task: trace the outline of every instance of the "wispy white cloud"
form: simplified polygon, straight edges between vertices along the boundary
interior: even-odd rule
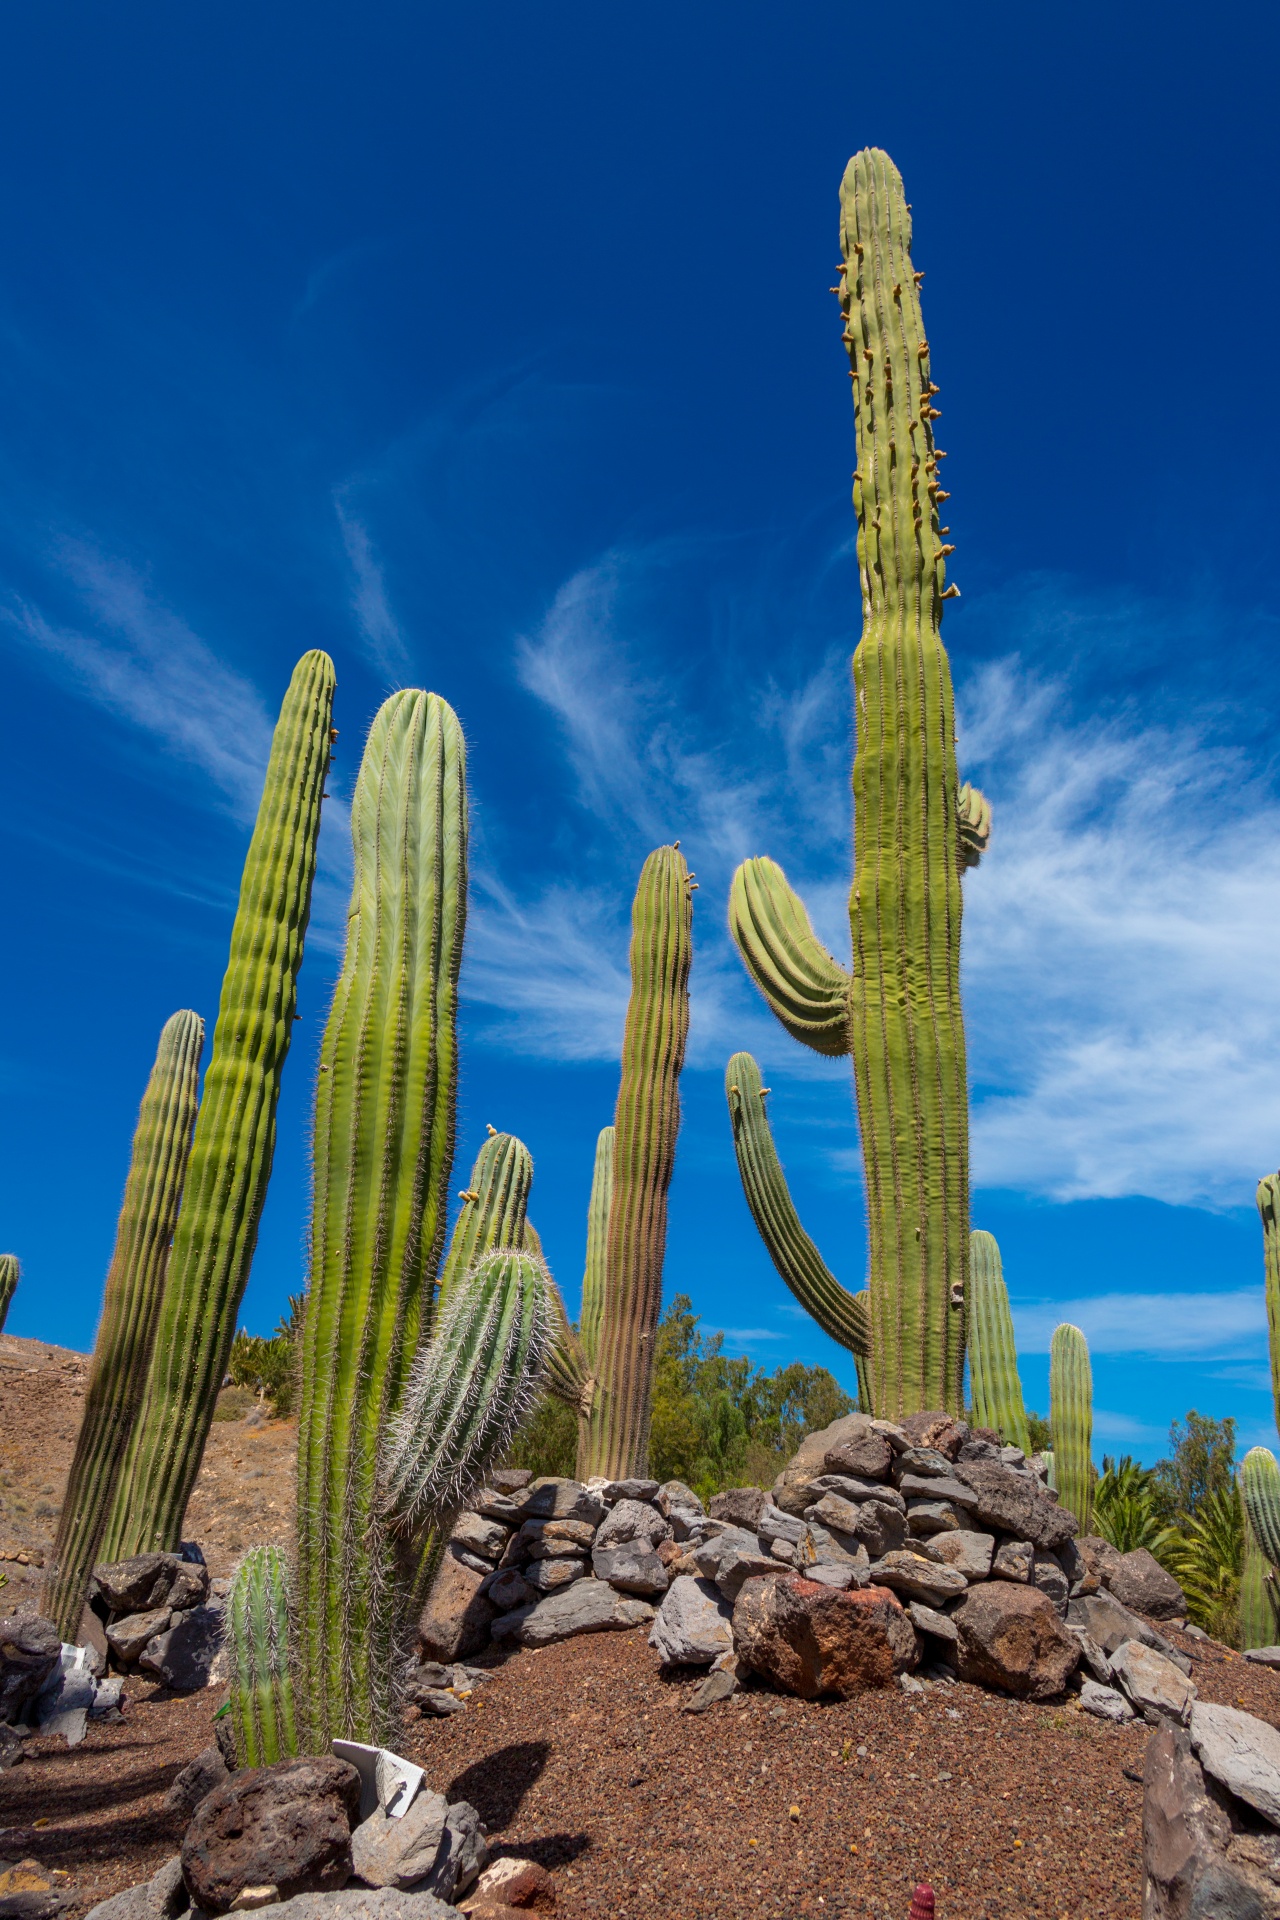
[[[1226,1291],[1174,1293],[1114,1292],[1051,1302],[1011,1303],[1020,1353],[1048,1353],[1054,1328],[1065,1321],[1082,1328],[1093,1354],[1138,1354],[1169,1359],[1239,1354],[1247,1358],[1266,1348],[1266,1319],[1263,1289],[1250,1287]]]
[[[335,497],[334,505],[345,549],[355,579],[351,606],[367,651],[374,664],[390,678],[399,681],[409,670],[409,647],[390,606],[382,568],[374,552],[366,526],[346,505],[341,497]]]
[[[1111,1442],[1121,1445],[1147,1446],[1164,1442],[1166,1438],[1165,1429],[1141,1421],[1129,1415],[1097,1407],[1093,1414],[1093,1438],[1096,1447]]]

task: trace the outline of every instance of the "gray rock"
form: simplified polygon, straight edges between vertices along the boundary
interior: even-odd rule
[[[171,1617],[171,1610],[165,1605],[155,1609],[125,1616],[111,1623],[106,1630],[107,1640],[113,1654],[122,1663],[131,1664],[137,1660],[152,1639],[167,1630]]]
[[[993,1556],[990,1578],[1030,1584],[1034,1561],[1035,1549],[1029,1541],[1008,1539],[1002,1542]]]
[[[1078,1532],[1075,1516],[1055,1503],[1032,1475],[1005,1466],[995,1459],[960,1462],[953,1468],[957,1479],[970,1489],[969,1505],[975,1520],[986,1528],[1001,1531],[1045,1549],[1053,1550]]]
[[[483,1489],[473,1500],[473,1510],[483,1517],[503,1524],[505,1528],[510,1529],[520,1526],[519,1498],[490,1486]]]
[[[202,1556],[198,1559],[190,1558],[188,1554],[199,1554],[199,1549],[188,1544],[178,1560],[168,1598],[168,1605],[175,1611],[187,1610],[204,1604],[210,1593],[210,1574]]]
[[[692,1555],[702,1577],[715,1581],[718,1575],[722,1556],[736,1549],[745,1552],[758,1552],[760,1544],[756,1536],[744,1529],[724,1524],[719,1532],[703,1538],[692,1547]]]
[[[1238,1709],[1196,1700],[1190,1711],[1190,1739],[1203,1768],[1239,1799],[1255,1809],[1274,1826],[1280,1826],[1280,1731],[1259,1718]]]
[[[1186,1725],[1197,1694],[1196,1686],[1164,1655],[1137,1640],[1123,1642],[1109,1658],[1109,1666],[1114,1679],[1131,1702],[1145,1716],[1155,1716]]]
[[[533,1478],[532,1471],[525,1469],[506,1468],[491,1470],[488,1477],[490,1485],[503,1494],[511,1495],[527,1487]]]
[[[842,1534],[856,1535],[862,1509],[861,1505],[849,1501],[837,1494],[827,1493],[806,1510],[806,1518],[810,1525],[817,1525],[834,1532],[838,1536]]]
[[[829,1564],[867,1567],[870,1563],[865,1545],[850,1535],[838,1535],[814,1523],[807,1523],[800,1542],[793,1549],[793,1564],[799,1572],[806,1573],[815,1564]]]
[[[985,1580],[990,1574],[995,1543],[994,1535],[962,1528],[958,1531],[931,1536],[931,1544],[936,1556],[962,1573],[970,1583]]]
[[[1109,1656],[1126,1640],[1137,1640],[1163,1654],[1189,1676],[1191,1672],[1191,1661],[1176,1649],[1158,1630],[1124,1607],[1111,1595],[1100,1594],[1070,1601],[1067,1617],[1069,1623],[1084,1629]]]
[[[953,1461],[937,1449],[922,1447],[910,1447],[895,1460],[893,1471],[894,1483],[900,1486],[904,1477],[938,1479],[949,1479],[953,1477]]]
[[[617,1593],[606,1583],[585,1577],[564,1591],[555,1593],[531,1608],[523,1608],[494,1621],[491,1633],[495,1641],[509,1640],[526,1647],[545,1646],[582,1633],[626,1629],[650,1623],[656,1610],[644,1601]]]
[[[1055,1550],[1068,1583],[1070,1599],[1092,1594],[1099,1590],[1100,1582],[1096,1573],[1085,1556],[1081,1553],[1077,1540],[1068,1540]]]
[[[950,1531],[960,1531],[963,1527],[963,1520],[959,1510],[947,1502],[920,1499],[909,1502],[907,1512],[907,1526],[909,1536],[924,1538]]]
[[[709,1512],[711,1517],[724,1520],[735,1526],[754,1532],[764,1508],[769,1502],[768,1495],[763,1489],[755,1487],[738,1487],[725,1490],[713,1496],[710,1503]]]
[[[210,1913],[225,1913],[245,1887],[275,1885],[286,1899],[299,1892],[329,1891],[342,1887],[351,1873],[351,1827],[359,1814],[361,1777],[348,1761],[328,1757],[290,1760],[272,1766],[239,1770],[202,1800],[187,1827],[181,1850],[183,1876],[193,1904]]]
[[[1088,1677],[1082,1683],[1079,1696],[1082,1709],[1094,1716],[1120,1724],[1127,1724],[1135,1718],[1134,1710],[1122,1694],[1114,1688]]]
[[[605,1518],[606,1507],[600,1496],[577,1481],[555,1476],[543,1476],[531,1482],[519,1495],[519,1508],[522,1518],[536,1518],[550,1520],[579,1520],[596,1527]]]
[[[1280,1646],[1270,1646],[1244,1650],[1243,1656],[1244,1660],[1275,1670],[1280,1670]],[[1191,1638],[1208,1637],[1201,1635],[1199,1631],[1190,1628],[1186,1630]]]
[[[1065,1617],[1069,1599],[1069,1584],[1060,1560],[1053,1554],[1044,1550],[1034,1550],[1030,1583],[1046,1594],[1060,1616]]]
[[[464,1566],[446,1554],[418,1624],[418,1635],[422,1653],[428,1658],[449,1662],[480,1650],[487,1642],[491,1624],[497,1616],[495,1608],[482,1591],[486,1576]]]
[[[548,1521],[532,1520],[524,1523],[510,1541],[501,1561],[503,1565],[520,1564],[528,1560],[561,1557],[585,1557],[590,1551],[596,1537],[596,1528],[585,1522],[573,1520]]]
[[[853,1510],[856,1518],[847,1538],[862,1542],[872,1559],[903,1548],[907,1535],[905,1512],[880,1500],[868,1500],[857,1505]]]
[[[150,1879],[104,1900],[91,1909],[87,1920],[173,1920],[189,1906],[189,1899],[183,1878],[180,1856],[176,1855],[163,1864]]]
[[[1143,1816],[1144,1920],[1273,1920],[1280,1911],[1280,1847],[1271,1833],[1244,1830],[1233,1801],[1206,1777],[1194,1754],[1188,1734],[1163,1725],[1148,1740],[1145,1759]]]
[[[901,1424],[912,1449],[941,1452],[946,1459],[954,1460],[971,1434],[971,1430],[965,1421],[955,1419],[941,1410],[918,1412],[904,1417]]]
[[[643,1542],[634,1540],[620,1544],[594,1548],[592,1555],[592,1568],[597,1580],[605,1581],[617,1590],[650,1599],[665,1594],[668,1586],[668,1574],[655,1552]]]
[[[490,1575],[481,1587],[485,1598],[501,1613],[509,1612],[532,1601],[535,1590],[515,1567],[509,1567]]]
[[[1026,1461],[1026,1456],[1022,1449],[1010,1445],[1000,1448],[999,1457],[1003,1464],[1010,1466],[1024,1466]]]
[[[882,1481],[888,1477],[894,1454],[888,1435],[868,1426],[826,1453],[823,1463],[826,1472],[872,1481]]]
[[[173,1626],[148,1642],[139,1659],[139,1664],[159,1677],[163,1684],[175,1691],[194,1691],[211,1684],[215,1660],[223,1644],[225,1621],[224,1607],[217,1603],[211,1603],[176,1615]]]
[[[707,1518],[705,1506],[691,1488],[676,1479],[660,1485],[655,1502],[660,1512],[672,1523],[674,1537],[678,1540],[688,1537],[688,1523],[695,1518]]]
[[[606,1483],[599,1489],[601,1499],[611,1506],[621,1500],[631,1500],[652,1503],[656,1502],[660,1489],[659,1483],[649,1479],[632,1478]]]
[[[955,1568],[935,1563],[911,1551],[894,1551],[871,1563],[869,1572],[870,1584],[885,1586],[908,1599],[922,1602],[926,1605],[937,1605],[956,1598],[966,1592],[968,1584],[964,1575]]]
[[[527,1568],[525,1577],[528,1585],[540,1594],[548,1594],[562,1590],[581,1580],[588,1573],[588,1563],[582,1558],[557,1558],[539,1560]]]
[[[451,1541],[448,1545],[448,1555],[465,1567],[478,1573],[483,1577],[493,1571],[493,1562],[471,1551],[459,1543]]]
[[[496,1563],[506,1548],[510,1535],[510,1528],[473,1510],[464,1510],[457,1518],[451,1533],[451,1545],[456,1549],[460,1547],[490,1563]]]
[[[958,1646],[959,1635],[956,1625],[949,1617],[922,1603],[911,1600],[906,1609],[913,1624],[919,1632],[930,1635],[953,1646]]]
[[[351,1839],[353,1873],[373,1887],[423,1890],[450,1902],[461,1885],[460,1873],[450,1868],[451,1848],[446,1839],[450,1813],[466,1808],[473,1820],[463,1823],[478,1835],[478,1816],[465,1802],[452,1810],[443,1795],[422,1788],[401,1817],[389,1817],[380,1807],[355,1829]],[[467,1884],[476,1877],[484,1860],[473,1860]]]
[[[98,1686],[89,1661],[90,1657],[85,1647],[62,1644],[58,1663],[28,1712],[29,1719],[45,1734],[63,1736],[69,1747],[77,1745],[84,1739],[88,1717],[95,1704]]]
[[[731,1618],[733,1608],[710,1580],[680,1576],[671,1583],[649,1634],[649,1645],[656,1649],[664,1665],[705,1665],[732,1649]]]
[[[681,1711],[687,1713],[703,1713],[713,1705],[732,1696],[739,1688],[739,1682],[735,1673],[725,1669],[711,1671],[681,1707]]]
[[[1161,1620],[1182,1619],[1186,1613],[1185,1597],[1179,1584],[1145,1548],[1139,1548],[1123,1554],[1104,1577],[1104,1584],[1122,1604],[1150,1618]]]
[[[800,1569],[801,1577],[836,1590],[846,1590],[852,1587],[861,1587],[867,1584],[866,1571],[854,1561],[836,1563],[828,1561],[819,1561]],[[865,1558],[865,1548],[862,1552]]]
[[[757,1531],[758,1537],[763,1545],[771,1548],[778,1540],[794,1547],[802,1539],[805,1529],[803,1518],[787,1514],[767,1503],[762,1511]]]
[[[200,1803],[209,1793],[226,1782],[231,1776],[221,1749],[215,1742],[205,1748],[175,1776],[163,1803],[164,1812],[179,1816],[184,1822],[189,1820]]]
[[[815,1500],[830,1493],[855,1503],[873,1499],[897,1508],[901,1513],[906,1511],[906,1500],[900,1491],[890,1484],[859,1480],[848,1476],[824,1473],[809,1483],[810,1498]]]
[[[442,1849],[435,1868],[421,1887],[447,1903],[454,1902],[472,1886],[489,1857],[488,1845],[478,1811],[466,1801],[457,1801],[448,1806]]]
[[[1076,1626],[1067,1621],[1068,1632],[1073,1634],[1079,1643],[1081,1654],[1081,1664],[1098,1684],[1109,1687],[1112,1679],[1108,1656],[1082,1627]]]
[[[12,1726],[6,1723],[0,1723],[0,1773],[22,1762],[25,1757],[25,1746],[21,1734]]]
[[[458,1908],[419,1888],[407,1891],[391,1888],[348,1888],[335,1893],[303,1894],[270,1909],[270,1920],[334,1920],[458,1920]]]
[[[422,1687],[416,1692],[415,1703],[423,1717],[433,1717],[444,1718],[466,1710],[465,1702],[449,1690]]]
[[[617,1547],[638,1542],[652,1551],[661,1541],[671,1537],[671,1524],[651,1505],[631,1498],[622,1498],[614,1506],[596,1532],[593,1545],[597,1549]]]
[[[972,1506],[972,1496],[968,1488],[953,1475],[935,1478],[905,1472],[898,1483],[898,1489],[908,1506],[915,1501],[945,1502],[962,1510],[967,1516]]]
[[[146,1612],[170,1605],[170,1596],[179,1577],[179,1569],[188,1566],[190,1578],[199,1579],[194,1565],[182,1562],[177,1554],[153,1552],[134,1555],[124,1560],[95,1566],[89,1585],[89,1598],[100,1600],[112,1614],[133,1614]],[[203,1569],[205,1585],[197,1597],[202,1599],[207,1588],[207,1569]],[[184,1588],[189,1575],[184,1572]]]

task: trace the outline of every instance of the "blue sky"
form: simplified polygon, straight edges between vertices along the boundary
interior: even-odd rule
[[[1173,1416],[1236,1413],[1246,1440],[1273,1440],[1254,1183],[1280,1160],[1280,804],[1276,776],[1276,468],[1267,379],[1275,352],[1276,14],[1259,6],[1063,9],[724,5],[533,9],[494,4],[9,8],[0,29],[0,640],[8,929],[0,1052],[4,1239],[26,1266],[9,1328],[86,1347],[92,1337],[135,1111],[162,1021],[180,1005],[212,1016],[272,719],[297,654],[320,644],[337,662],[339,747],[272,1186],[244,1317],[265,1331],[304,1276],[308,1111],[349,874],[343,813],[366,724],[389,689],[421,683],[454,703],[469,738],[475,826],[458,1185],[489,1122],[522,1134],[536,1158],[535,1217],[573,1303],[595,1131],[612,1116],[633,879],[649,847],[678,835],[698,874],[694,1013],[666,1278],[757,1361],[848,1361],[793,1306],[761,1250],[738,1189],[721,1087],[725,1058],[742,1045],[760,1057],[797,1206],[838,1274],[860,1285],[864,1242],[849,1075],[789,1043],[751,992],[724,932],[726,883],[738,858],[764,851],[783,861],[836,953],[847,951],[849,658],[859,620],[849,488],[854,437],[833,284],[838,181],[849,152],[874,142],[898,160],[913,204],[963,599],[947,613],[965,772],[995,803],[992,853],[966,881],[965,986],[973,1084],[974,1218],[1002,1240],[1030,1402],[1044,1408],[1051,1327],[1073,1317],[1094,1348],[1098,1446],[1156,1456]]]

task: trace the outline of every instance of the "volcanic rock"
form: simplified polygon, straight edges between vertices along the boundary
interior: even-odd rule
[[[360,1809],[360,1778],[355,1768],[343,1760],[325,1757],[283,1761],[271,1767],[240,1770],[206,1797],[196,1809],[182,1843],[182,1872],[193,1903],[207,1913],[225,1913],[245,1887],[275,1885],[285,1900],[298,1893],[337,1890],[351,1874],[351,1830]]]
[[[846,1698],[865,1689],[890,1685],[895,1675],[916,1665],[917,1653],[915,1631],[895,1596],[883,1588],[834,1590],[796,1575],[749,1580],[740,1594],[733,1615],[734,1646],[740,1662],[802,1698],[814,1699],[827,1692]]]
[[[1059,1694],[1079,1662],[1079,1644],[1058,1618],[1049,1599],[1033,1587],[995,1580],[970,1587],[950,1613],[959,1633],[958,1670],[962,1679],[999,1687],[1019,1697],[1040,1700]]]

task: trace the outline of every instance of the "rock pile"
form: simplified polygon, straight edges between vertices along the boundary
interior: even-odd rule
[[[103,1626],[107,1656],[118,1673],[143,1672],[177,1691],[195,1690],[209,1684],[223,1639],[224,1611],[220,1596],[210,1597],[210,1576],[198,1546],[185,1545],[181,1554],[155,1552],[136,1555],[120,1562],[96,1567],[89,1587],[89,1611]]]
[[[709,1510],[679,1481],[578,1482],[499,1473],[459,1520],[419,1630],[425,1658],[447,1664],[492,1644],[537,1647],[584,1632],[648,1625],[650,1641],[666,1665],[711,1667],[719,1676],[710,1697],[724,1697],[741,1667],[805,1697],[886,1685],[921,1668],[936,1678],[969,1680],[1033,1700],[1060,1694],[1084,1662],[1090,1710],[1114,1718],[1185,1718],[1191,1694],[1172,1648],[1131,1609],[1162,1619],[1183,1616],[1182,1590],[1146,1552],[1121,1555],[1099,1538],[1077,1538],[1077,1522],[1045,1484],[1044,1463],[942,1414],[916,1414],[899,1425],[854,1414],[807,1438],[771,1489],[739,1488],[714,1496]]]

